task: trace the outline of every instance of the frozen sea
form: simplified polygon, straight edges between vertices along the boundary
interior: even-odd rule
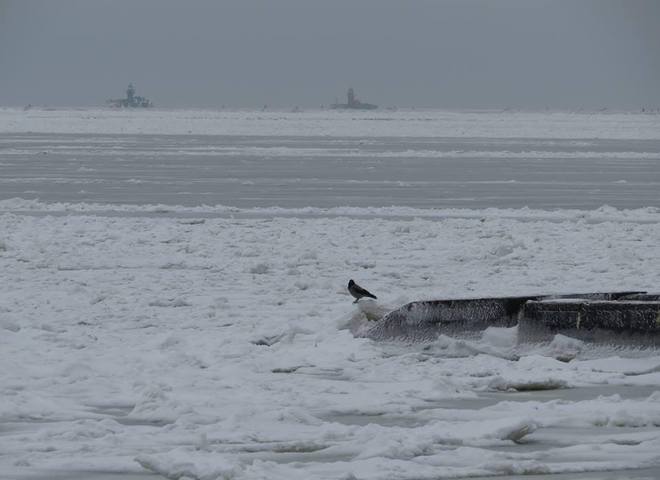
[[[606,205],[626,209],[660,205],[660,134],[660,115],[612,114],[608,115],[416,112],[365,113],[329,112],[292,113],[218,112],[149,112],[132,115],[125,112],[61,111],[23,112],[0,110],[0,142],[1,154],[0,200],[18,197],[50,202],[197,205],[222,205],[243,208],[265,207],[302,208],[362,207],[471,208],[593,209]]]
[[[375,316],[412,300],[613,290],[660,291],[660,116],[624,113],[383,111],[379,112],[289,112],[63,109],[25,111],[0,108],[0,410],[0,479],[156,480],[161,479],[439,479],[443,478],[654,479],[660,475],[660,352],[652,348],[586,343],[559,335],[535,344],[518,343],[516,328],[491,328],[462,339],[445,336],[424,344],[381,343],[355,336]],[[378,295],[378,300],[353,304],[344,287],[350,277]]]

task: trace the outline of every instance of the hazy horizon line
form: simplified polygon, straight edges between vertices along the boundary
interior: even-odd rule
[[[74,105],[38,104],[16,105],[0,104],[0,109],[7,109],[28,111],[33,110],[51,111],[62,110],[89,110],[93,109],[111,111],[206,111],[229,112],[234,111],[294,113],[301,113],[315,111],[335,111],[341,113],[371,113],[405,111],[433,111],[485,113],[542,113],[546,112],[571,113],[639,113],[655,114],[660,112],[660,105],[651,107],[642,106],[634,108],[616,108],[604,107],[600,108],[580,107],[453,107],[409,105],[399,106],[386,106],[371,110],[333,108],[328,105],[310,106],[293,105],[283,106],[273,106],[267,105],[262,107],[226,105],[217,106],[183,105],[160,105],[156,104],[148,108],[116,107],[100,104]]]

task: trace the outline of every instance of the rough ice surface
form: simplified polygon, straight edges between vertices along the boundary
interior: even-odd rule
[[[97,478],[102,471],[120,478],[147,472],[170,479],[420,479],[484,477],[563,473],[587,479],[586,472],[620,471],[623,478],[657,477],[660,465],[660,352],[653,349],[590,344],[561,334],[541,343],[519,343],[517,327],[493,327],[460,335],[442,335],[415,343],[379,342],[359,336],[387,312],[413,300],[624,290],[657,291],[660,284],[660,213],[657,202],[628,209],[456,209],[382,205],[359,206],[209,206],[178,203],[80,201],[73,193],[59,202],[23,195],[3,196],[0,209],[0,479]],[[561,114],[548,120],[572,138],[648,138],[647,118],[620,116],[590,121]],[[56,112],[14,113],[2,110],[3,131],[49,130]],[[85,130],[77,116],[97,116],[94,133],[113,132],[124,112],[81,112],[56,128]],[[125,120],[127,128],[156,114],[161,130],[176,131],[187,121],[176,113],[158,111]],[[379,297],[353,304],[345,286],[351,277]],[[512,143],[517,131],[514,127],[491,126],[487,134]],[[0,163],[11,163],[12,154],[0,151]],[[617,118],[628,125],[619,131],[613,124]],[[227,129],[242,129],[225,118]],[[45,171],[40,189],[50,185]],[[336,130],[349,130],[339,119]]]

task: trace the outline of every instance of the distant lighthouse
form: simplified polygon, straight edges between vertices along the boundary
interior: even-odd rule
[[[129,105],[133,105],[135,101],[134,98],[135,93],[135,89],[132,83],[129,83],[126,93],[128,102]]]
[[[153,106],[152,102],[143,96],[135,95],[136,91],[134,86],[131,81],[128,86],[126,90],[126,98],[116,99],[111,99],[105,102],[114,107],[121,108],[148,108]]]
[[[349,108],[353,108],[356,102],[356,101],[353,88],[349,88],[348,90],[347,99],[348,99],[347,104],[349,107]]]
[[[331,108],[336,109],[349,109],[370,110],[378,108],[378,106],[373,104],[365,103],[361,102],[355,95],[353,88],[349,88],[347,94],[347,103],[345,104],[336,103],[331,105]]]

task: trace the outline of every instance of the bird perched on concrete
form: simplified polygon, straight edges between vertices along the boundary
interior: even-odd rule
[[[348,290],[351,295],[356,299],[353,303],[357,303],[360,298],[365,297],[369,297],[377,300],[377,297],[368,291],[357,284],[351,279],[348,284]]]

